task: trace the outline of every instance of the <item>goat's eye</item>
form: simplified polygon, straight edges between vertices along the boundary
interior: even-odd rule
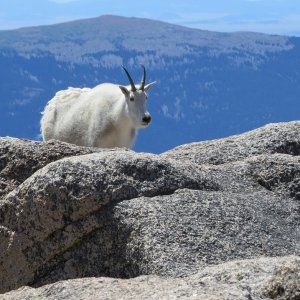
[[[134,101],[134,97],[130,97],[130,101]]]

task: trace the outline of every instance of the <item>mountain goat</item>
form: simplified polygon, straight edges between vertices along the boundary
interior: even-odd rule
[[[53,99],[50,100],[46,106],[41,121],[41,129],[43,140],[55,139],[66,142],[82,146],[98,147],[102,148],[125,147],[130,148],[134,141],[137,129],[147,127],[151,121],[151,117],[146,108],[147,92],[156,82],[145,85],[146,75],[145,67],[142,64],[143,74],[140,85],[136,86],[126,68],[122,66],[129,80],[130,85],[126,86],[121,86],[108,83],[104,83],[92,88],[71,88],[57,92]]]

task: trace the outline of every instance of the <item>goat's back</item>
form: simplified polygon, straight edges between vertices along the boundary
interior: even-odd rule
[[[90,88],[82,88],[84,89],[70,87],[66,90],[63,90],[56,93],[54,97],[48,102],[43,113],[42,114],[44,115],[50,111],[55,110],[55,108],[72,106],[77,99],[84,94],[91,90]]]
[[[69,110],[81,96],[85,94],[91,90],[90,88],[82,88],[84,89],[70,87],[66,90],[63,90],[56,93],[54,97],[48,102],[42,114],[41,125],[41,131],[43,140],[48,140],[55,137],[53,132],[55,127],[56,122],[61,116],[63,114]]]

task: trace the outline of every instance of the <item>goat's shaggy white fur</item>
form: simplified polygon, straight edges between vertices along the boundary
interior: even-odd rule
[[[145,76],[145,68],[144,75],[141,86],[136,87],[130,78],[131,86],[121,86],[107,83],[101,84],[92,89],[88,88],[71,88],[57,92],[53,99],[50,100],[45,108],[41,121],[41,129],[43,140],[55,139],[66,142],[82,146],[99,147],[103,148],[122,147],[131,147],[134,141],[137,129],[147,127],[151,120],[150,114],[146,110],[147,91],[156,83],[154,82],[144,86]],[[124,67],[125,72],[130,76]]]

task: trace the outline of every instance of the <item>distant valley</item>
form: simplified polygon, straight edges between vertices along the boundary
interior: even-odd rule
[[[39,139],[39,127],[40,113],[47,102],[52,98],[56,91],[70,87],[92,87],[103,82],[127,84],[127,80],[121,68],[122,63],[126,66],[136,81],[140,81],[142,63],[146,66],[149,81],[158,80],[157,86],[151,90],[148,106],[154,120],[148,129],[140,130],[134,150],[158,153],[184,143],[223,137],[243,132],[271,122],[279,122],[300,119],[300,38],[268,35],[242,32],[229,34],[197,30],[152,20],[111,16],[102,16],[98,18],[77,21],[49,26],[43,26],[0,32],[0,136],[10,136],[34,139]]]

